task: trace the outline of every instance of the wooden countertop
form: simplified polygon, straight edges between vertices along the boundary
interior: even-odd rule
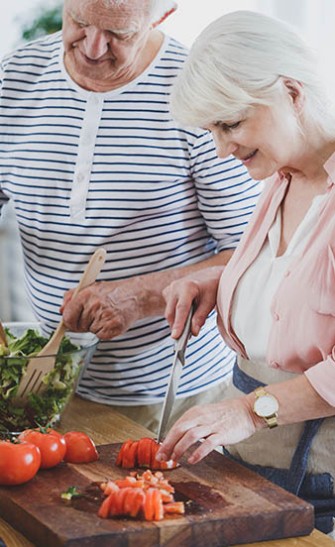
[[[151,436],[147,429],[123,416],[107,406],[94,403],[75,397],[69,404],[62,418],[59,428],[61,431],[74,430],[82,430],[91,436],[97,444],[101,444],[121,442],[129,438],[139,438],[145,436]],[[310,535],[288,539],[260,542],[249,544],[243,544],[247,547],[334,547],[335,543],[332,539],[316,530],[314,530]],[[32,547],[34,545],[0,518],[0,537],[7,547]]]

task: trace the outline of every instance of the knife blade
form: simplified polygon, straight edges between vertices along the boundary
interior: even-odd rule
[[[166,429],[167,424],[171,413],[178,387],[181,374],[185,361],[185,352],[191,329],[191,323],[193,312],[193,307],[191,308],[188,315],[181,335],[176,342],[173,363],[168,385],[164,400],[158,432],[157,442],[161,441]]]

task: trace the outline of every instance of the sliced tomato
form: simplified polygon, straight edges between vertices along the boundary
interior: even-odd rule
[[[145,520],[150,521],[154,520],[155,513],[154,504],[154,488],[150,488],[146,491],[145,495],[144,510],[144,514]]]
[[[156,455],[158,451],[159,447],[159,444],[154,440],[152,440],[151,449],[151,466],[150,464],[151,469],[159,469],[160,467],[160,462],[156,461]]]
[[[106,496],[110,495],[112,492],[117,491],[119,490],[119,486],[117,485],[115,481],[108,480],[107,483],[102,483],[100,486]]]
[[[89,463],[95,461],[99,458],[99,455],[94,442],[86,433],[77,431],[70,431],[65,433],[64,437],[66,444],[66,451],[65,455],[64,460],[69,463]]]
[[[136,494],[134,497],[133,502],[133,506],[130,512],[130,516],[135,517],[138,515],[143,508],[145,500],[145,492],[141,489],[136,489]]]
[[[161,493],[159,489],[154,489],[153,497],[154,515],[154,520],[157,521],[162,520],[164,517],[164,513],[162,497]]]
[[[176,461],[170,460],[166,462],[157,462],[156,457],[159,445],[153,438],[144,437],[137,441],[128,440],[123,443],[116,459],[116,465],[125,468],[132,468],[136,467],[149,468],[157,470],[164,469],[162,470],[174,469],[180,465]]]
[[[138,465],[141,467],[148,467],[148,469],[151,465],[151,459],[152,445],[153,439],[144,437],[146,438],[141,438],[138,442]]]
[[[137,451],[139,442],[137,441],[133,441],[129,446],[125,448],[123,454],[122,467],[127,468],[133,468],[137,466]]]
[[[99,510],[98,511],[98,516],[101,518],[108,518],[110,515],[110,508],[113,501],[114,492],[113,492],[105,498],[100,506]]]
[[[136,517],[142,508],[145,497],[143,490],[136,488],[127,488],[127,494],[124,501],[124,514],[131,516]]]
[[[110,514],[113,516],[121,516],[125,514],[124,511],[124,507],[125,499],[127,495],[128,491],[128,488],[123,488],[113,494],[114,498],[113,497],[113,502],[111,505],[111,509]]]
[[[122,465],[123,452],[125,443],[123,443],[117,455],[116,462],[115,461],[116,466],[117,466],[121,467]]]
[[[185,506],[184,502],[178,501],[180,502],[174,501],[173,502],[165,503],[163,507],[164,514],[181,514],[179,515],[185,514]]]
[[[133,441],[129,439],[122,444],[119,454],[116,461],[116,464],[122,467],[125,467],[124,463],[124,459],[127,458],[127,455],[133,443]]]

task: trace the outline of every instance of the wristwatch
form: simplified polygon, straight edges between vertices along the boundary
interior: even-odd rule
[[[264,419],[270,429],[278,426],[277,415],[278,417],[279,404],[277,399],[271,394],[266,391],[263,387],[258,387],[254,392],[256,398],[254,404],[253,409],[256,415]]]

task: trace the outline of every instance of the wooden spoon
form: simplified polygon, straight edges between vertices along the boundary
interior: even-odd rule
[[[36,356],[31,358],[27,366],[25,373],[21,379],[16,397],[22,400],[26,399],[28,393],[39,393],[46,387],[43,381],[43,377],[53,369],[55,364],[56,356],[60,343],[66,331],[67,330],[62,319],[49,341]],[[93,283],[100,272],[106,257],[106,252],[103,248],[99,248],[92,256],[83,274],[79,283],[74,292],[73,297],[75,297],[79,290]]]

